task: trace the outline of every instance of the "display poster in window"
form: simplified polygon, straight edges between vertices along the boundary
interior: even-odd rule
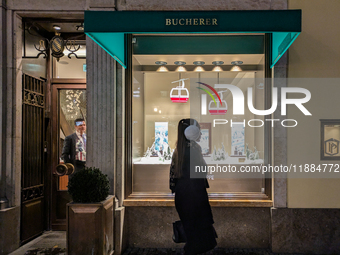
[[[155,122],[155,145],[154,150],[158,152],[162,155],[163,155],[163,152],[167,151],[168,147],[168,122]]]
[[[322,137],[321,146],[321,160],[339,160],[340,158],[340,121],[338,120],[321,120],[321,139]]]
[[[243,125],[244,124],[233,124],[231,132],[232,144],[231,142],[232,146],[231,150],[232,152],[232,156],[244,156],[245,142],[245,129]]]
[[[209,156],[211,153],[211,123],[200,123],[201,131],[201,137],[199,142],[198,143],[200,146],[201,147],[203,156]]]
[[[203,156],[204,155],[209,154],[210,149],[209,146],[209,129],[201,129],[201,138],[199,144],[201,147]]]

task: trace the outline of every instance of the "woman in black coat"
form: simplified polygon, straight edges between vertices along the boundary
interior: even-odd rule
[[[216,245],[216,233],[213,227],[214,223],[208,196],[206,189],[209,187],[205,174],[195,178],[190,178],[190,171],[195,171],[195,166],[205,167],[206,165],[202,155],[201,148],[195,141],[199,141],[201,134],[199,125],[194,119],[182,119],[178,125],[178,136],[177,145],[173,157],[170,170],[170,188],[175,195],[175,206],[183,225],[187,240],[184,249],[186,255],[199,254],[213,249]]]

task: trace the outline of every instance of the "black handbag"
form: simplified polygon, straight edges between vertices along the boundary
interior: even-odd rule
[[[172,238],[175,243],[185,243],[187,240],[185,232],[183,226],[182,222],[180,220],[178,221],[173,222],[173,236]]]

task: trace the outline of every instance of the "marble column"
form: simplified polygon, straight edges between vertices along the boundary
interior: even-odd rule
[[[281,98],[279,95],[278,100],[278,105],[273,117],[275,119],[279,119],[280,121],[276,121],[274,126],[273,143],[273,165],[280,165],[287,166],[287,128],[282,126],[280,122],[287,116],[281,116]],[[274,207],[279,208],[287,208],[287,173],[274,173],[274,182],[273,184],[274,188],[274,192],[273,196],[274,200]],[[287,75],[287,54],[286,52],[276,64],[273,71],[273,86],[277,88],[279,92],[282,87],[287,87],[287,80],[286,82]]]
[[[121,65],[117,65],[117,87],[116,91],[117,95],[116,110],[117,108],[116,115],[117,119],[116,128],[116,144],[117,148],[116,155],[116,191],[115,189],[116,194],[116,198],[118,198],[119,206],[122,206],[124,197],[124,189],[125,177],[124,173],[125,165],[125,109],[125,69]]]
[[[117,65],[117,74],[116,105],[116,118],[117,116],[116,123],[116,167],[115,186],[116,184],[115,192],[118,205],[115,211],[115,254],[120,255],[126,246],[126,233],[124,233],[125,212],[125,207],[123,206],[125,183],[125,120],[125,69],[121,65]]]
[[[99,168],[104,174],[108,175],[110,182],[110,194],[114,195],[115,175],[116,135],[116,62],[107,52],[91,39],[88,36],[86,40],[87,52],[87,87],[86,91],[87,101],[87,166]]]
[[[8,10],[5,1],[0,1],[0,77],[1,81],[0,88],[0,188],[0,200],[6,201],[5,208],[0,209],[0,254],[7,254],[20,246],[20,208],[21,186],[21,163],[22,119],[22,72],[21,68],[22,42],[22,22],[20,17],[15,14],[12,10]]]
[[[4,5],[5,1],[1,1],[0,14],[0,77],[1,81],[0,94],[0,158],[2,159],[4,157],[3,152],[3,137],[5,133],[5,121],[3,117],[5,108],[5,101],[6,85],[5,87],[6,81],[6,25],[6,10]],[[0,163],[0,199],[5,197],[5,169],[3,160],[1,160]]]

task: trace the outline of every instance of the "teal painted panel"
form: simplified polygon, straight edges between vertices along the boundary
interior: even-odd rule
[[[126,64],[125,43],[125,37],[124,33],[86,33],[87,35],[99,45],[106,51],[118,62],[125,68],[126,68]]]
[[[271,68],[272,68],[283,55],[286,52],[290,46],[295,40],[300,33],[290,32],[275,32],[277,33],[272,33],[272,50],[271,55],[272,53]]]
[[[258,11],[253,10],[249,11],[156,11],[117,11],[113,12],[105,11],[85,11],[85,33],[88,35],[102,47],[126,69],[125,34],[166,33],[164,34],[201,33],[272,33],[272,57],[271,66],[272,68],[301,32],[301,10],[262,10]],[[173,43],[181,48],[177,49],[177,54],[201,54],[198,52],[208,52],[205,54],[243,54],[255,54],[262,47],[260,43],[256,41],[254,45],[249,45],[248,42],[244,41],[238,45],[230,42],[229,48],[214,42],[203,43],[192,41],[186,39],[191,42],[180,45],[176,42]],[[147,49],[154,54],[173,54],[171,49],[161,48],[160,44],[153,43],[147,47],[135,45],[136,52],[142,52],[142,48]],[[240,49],[243,45],[244,50]],[[199,39],[203,41],[208,39]],[[210,45],[210,52],[208,49]]]
[[[173,36],[135,36],[136,42],[133,46],[133,53],[145,55],[150,54],[264,54],[264,35],[232,35],[224,36],[226,35],[216,36]]]
[[[130,33],[215,33],[250,32],[254,33],[258,32],[262,33],[279,32],[301,32],[301,10],[232,10],[230,11],[116,11],[112,12],[108,11],[85,11],[85,22],[84,26],[85,32],[107,32]]]

